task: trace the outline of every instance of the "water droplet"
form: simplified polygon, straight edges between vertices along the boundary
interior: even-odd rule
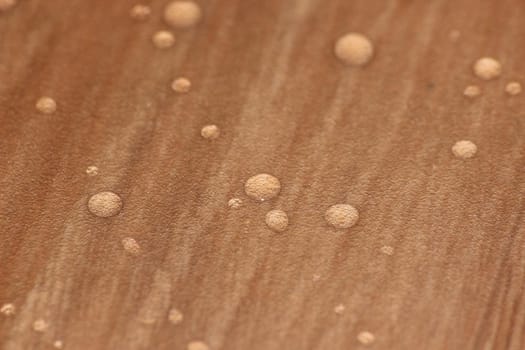
[[[198,4],[191,1],[173,1],[166,6],[164,12],[164,19],[168,25],[177,28],[187,28],[196,25],[200,20],[202,16],[202,12]]]
[[[241,199],[237,198],[233,198],[228,201],[228,206],[233,209],[237,209],[241,207],[242,205],[243,204]]]
[[[60,340],[56,340],[55,342],[54,340],[53,346],[58,349],[62,349],[63,347],[63,342]]]
[[[42,97],[36,102],[36,107],[38,111],[44,114],[51,114],[55,112],[57,108],[56,102],[51,98],[49,97]]]
[[[359,218],[359,214],[356,208],[348,204],[336,204],[327,209],[325,213],[325,218],[328,224],[336,228],[341,229],[349,228],[355,225]]]
[[[284,211],[280,210],[271,210],[266,214],[265,221],[267,226],[274,231],[278,232],[282,232],[287,228],[288,224],[288,219],[287,215]]]
[[[339,315],[344,313],[345,309],[345,306],[342,304],[337,305],[334,309],[334,312]]]
[[[470,85],[465,88],[464,93],[463,91],[464,96],[471,98],[478,96],[481,94],[481,89],[479,86],[475,85]]]
[[[122,245],[126,252],[133,255],[139,255],[140,253],[140,246],[135,239],[134,239],[130,237],[127,237],[122,239]]]
[[[169,48],[173,46],[175,42],[175,38],[173,34],[172,33],[168,31],[163,30],[155,33],[152,38],[153,43],[157,48],[161,49],[165,49]]]
[[[133,19],[141,21],[145,20],[150,16],[151,12],[151,8],[147,5],[137,4],[132,7],[130,11],[130,17]]]
[[[476,76],[484,80],[490,80],[499,77],[501,73],[502,69],[501,63],[495,59],[490,57],[484,57],[477,60],[474,64],[473,69]]]
[[[99,171],[98,167],[94,166],[88,166],[86,170],[86,174],[89,176],[94,176],[98,175],[98,171]]]
[[[201,130],[201,136],[206,139],[211,139],[209,140],[217,139],[220,135],[220,129],[215,125],[205,125]]]
[[[390,246],[384,246],[380,248],[381,252],[387,255],[393,255],[394,251],[394,248]]]
[[[6,316],[10,316],[15,314],[16,309],[13,303],[8,303],[3,305],[2,306],[0,309],[0,313],[4,314]]]
[[[192,342],[188,343],[187,350],[209,350],[209,346],[205,343],[201,341],[190,341]]]
[[[17,1],[18,0],[0,0],[0,11],[6,11],[10,9],[16,5]]]
[[[48,327],[48,323],[42,319],[37,319],[33,324],[33,330],[39,332],[44,332]]]
[[[473,142],[465,140],[464,140],[456,142],[453,146],[452,151],[453,153],[456,157],[465,159],[473,157],[475,155],[477,151],[477,147]]]
[[[263,201],[271,199],[277,196],[281,189],[281,185],[279,180],[274,176],[267,174],[263,173],[251,177],[246,181],[245,186],[245,193],[251,198],[259,201]]]
[[[117,215],[121,211],[122,205],[122,200],[118,195],[113,192],[108,191],[104,191],[96,194],[91,197],[88,202],[88,208],[90,212],[96,216],[101,217],[109,217]]]
[[[349,33],[337,39],[334,50],[336,57],[342,62],[346,64],[359,66],[364,65],[371,60],[374,52],[374,47],[370,40],[364,35],[357,33]]]
[[[319,281],[321,277],[321,275],[319,274],[314,274],[312,277],[312,281],[315,282]]]
[[[191,87],[191,82],[187,78],[181,77],[179,78],[178,78],[173,81],[171,86],[174,91],[180,93],[185,93],[189,91]]]
[[[368,345],[372,344],[375,340],[375,336],[371,333],[367,331],[363,331],[358,334],[357,339],[360,343],[364,345]]]
[[[180,324],[183,320],[183,316],[182,312],[175,308],[172,308],[169,313],[168,317],[169,321],[173,324]]]
[[[512,96],[514,96],[520,94],[522,91],[522,87],[520,83],[518,82],[510,82],[506,85],[505,89],[506,93]]]

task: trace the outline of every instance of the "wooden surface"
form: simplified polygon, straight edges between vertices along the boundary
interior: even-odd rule
[[[363,349],[356,336],[366,330],[376,337],[369,349],[525,349],[525,215],[525,135],[523,95],[508,97],[503,88],[509,80],[525,81],[525,2],[517,0],[486,1],[284,0],[201,0],[204,19],[196,28],[174,32],[178,41],[172,49],[158,50],[150,43],[153,32],[166,28],[161,19],[164,1],[152,1],[152,16],[142,24],[128,17],[133,0],[23,0],[0,17],[0,304],[13,303],[17,312],[11,316],[0,315],[0,349],[52,349],[54,340],[63,340],[63,349],[186,349],[188,342],[199,339],[214,349]],[[376,46],[375,58],[364,68],[343,67],[333,55],[333,41],[348,31],[363,32]],[[279,177],[283,189],[276,199],[260,204],[246,197],[242,186],[247,178],[263,171]],[[103,190],[118,192],[124,203],[122,212],[114,218],[97,218],[87,211],[88,196]],[[350,203],[360,210],[360,221],[352,229],[331,229],[323,219],[326,208],[335,203]],[[485,55],[497,57],[503,64],[502,77],[486,83],[472,75],[471,62]],[[265,213],[273,208],[287,211],[291,223],[284,233],[273,233],[264,224]],[[450,147],[462,138],[478,144],[478,154],[470,160],[455,159]],[[34,104],[41,95],[55,98],[59,109],[52,115],[39,114]],[[188,94],[176,94],[169,88],[172,79],[186,75],[194,85]],[[218,124],[221,137],[211,142],[199,136],[202,125]],[[140,256],[127,255],[120,241],[131,236],[142,246]],[[479,83],[484,93],[471,101],[462,95],[464,87]],[[167,319],[171,307],[184,313],[184,321],[176,326]],[[43,318],[50,326],[43,332],[33,331],[33,321]],[[228,209],[227,201],[235,196],[244,200],[241,209]],[[86,176],[85,169],[93,164],[100,168],[98,176]],[[462,33],[456,43],[448,36],[453,29]],[[393,255],[383,254],[382,246],[393,246]],[[333,309],[341,303],[346,309],[339,315]]]

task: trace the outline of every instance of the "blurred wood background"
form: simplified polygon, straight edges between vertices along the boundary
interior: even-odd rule
[[[168,50],[155,49],[150,39],[155,31],[167,28],[161,18],[166,1],[151,1],[152,16],[142,23],[130,19],[129,10],[136,2],[125,0],[20,0],[18,5],[0,15],[0,303],[16,306],[15,315],[0,315],[0,349],[52,349],[56,340],[62,340],[64,349],[185,349],[190,341],[203,340],[212,350],[257,349],[525,349],[525,135],[523,95],[511,97],[503,92],[506,82],[525,81],[525,1],[423,0],[198,0],[204,12],[203,22],[190,30],[173,30],[177,43]],[[363,33],[372,39],[377,54],[364,68],[344,67],[333,55],[334,40],[350,30]],[[265,171],[279,177],[283,189],[276,199],[259,204],[244,196],[243,183],[248,177]],[[125,205],[118,216],[105,219],[92,216],[86,206],[89,196],[105,189],[120,194]],[[348,202],[360,210],[360,222],[350,230],[331,229],[322,218],[327,206]],[[504,69],[500,79],[483,83],[472,74],[472,62],[483,55],[499,58]],[[273,208],[287,211],[291,223],[284,233],[271,232],[264,223],[265,213]],[[468,160],[455,159],[450,147],[462,138],[478,144],[477,156]],[[57,112],[49,116],[37,112],[34,102],[43,95],[57,100]],[[169,86],[177,76],[189,77],[193,85],[189,94],[175,94]],[[211,142],[199,136],[202,125],[218,124],[221,137]],[[132,237],[141,245],[141,254],[132,257],[122,247],[122,238]],[[478,83],[484,93],[473,100],[463,97],[463,88]],[[366,347],[356,339],[361,331],[372,332],[376,341]],[[185,319],[176,326],[167,319],[172,307],[181,311]],[[228,199],[241,197],[244,206],[236,210],[228,208]],[[49,325],[44,332],[33,331],[33,323],[40,318]],[[98,166],[98,176],[86,176],[87,166]],[[381,250],[386,246],[394,248],[390,256]],[[452,31],[460,31],[456,41],[450,37]],[[342,303],[343,313],[333,312]]]

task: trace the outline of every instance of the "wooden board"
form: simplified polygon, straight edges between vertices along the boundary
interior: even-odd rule
[[[202,0],[203,22],[191,30],[175,30],[176,45],[163,51],[152,46],[151,35],[166,27],[161,20],[165,1],[151,1],[152,17],[141,23],[128,17],[133,0],[21,0],[17,6],[0,16],[0,304],[12,303],[16,308],[14,316],[0,315],[0,349],[52,349],[54,341],[62,340],[64,349],[185,349],[190,341],[200,340],[213,349],[361,349],[358,334],[366,330],[376,336],[369,349],[525,349],[525,217],[525,121],[523,95],[508,97],[503,89],[510,80],[525,82],[525,2],[517,0],[484,1],[282,0]],[[372,39],[377,54],[364,68],[344,67],[333,55],[334,40],[348,31],[362,32]],[[277,198],[260,204],[244,195],[244,181],[257,173],[271,173],[280,179],[283,188]],[[121,214],[104,220],[88,213],[87,198],[103,189],[117,192],[124,202]],[[324,221],[324,210],[336,203],[350,203],[360,210],[359,224],[347,230],[334,230]],[[482,56],[495,56],[503,65],[502,77],[487,83],[472,75],[472,62]],[[270,209],[286,210],[291,224],[284,233],[268,230],[263,218]],[[479,146],[474,159],[457,159],[451,152],[452,144],[465,138]],[[34,108],[41,95],[56,99],[58,112],[45,116]],[[189,94],[175,94],[169,86],[177,76],[189,77],[193,85]],[[206,123],[219,125],[222,135],[213,141],[203,139],[199,132]],[[138,257],[125,253],[120,240],[132,236],[142,248]],[[478,83],[483,94],[471,100],[462,96],[465,86]],[[167,319],[172,307],[181,311],[185,318],[177,326]],[[231,198],[240,198],[244,204],[236,211],[226,205]],[[48,326],[43,332],[33,331],[33,323],[41,318]],[[87,176],[86,167],[98,166],[98,176]],[[449,37],[454,30],[461,34],[455,41]],[[386,246],[394,248],[391,255],[383,253]]]

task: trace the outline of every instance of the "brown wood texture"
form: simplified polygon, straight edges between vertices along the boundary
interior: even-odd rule
[[[146,22],[135,22],[128,16],[133,0],[21,0],[16,7],[0,15],[0,302],[15,304],[15,315],[0,315],[0,349],[52,349],[54,340],[63,340],[63,349],[185,349],[190,341],[201,340],[213,350],[254,349],[525,349],[525,225],[523,200],[525,189],[525,135],[523,95],[508,97],[503,89],[509,80],[525,81],[525,2],[518,0],[399,1],[367,0],[202,0],[203,22],[190,30],[174,30],[176,45],[164,51],[153,47],[151,34],[166,27],[161,18],[165,1],[151,1],[152,15]],[[344,67],[333,55],[334,40],[348,31],[362,32],[372,39],[377,54],[365,68]],[[263,171],[278,176],[283,187],[278,198],[258,204],[244,194],[244,181]],[[124,203],[121,213],[113,218],[95,218],[87,209],[88,196],[103,190],[118,192]],[[360,210],[359,224],[347,230],[331,229],[324,220],[324,211],[335,203],[350,203]],[[472,75],[472,62],[483,55],[499,58],[504,69],[500,78],[486,83]],[[271,208],[287,211],[291,224],[280,234],[268,230],[263,218]],[[465,138],[479,146],[475,157],[464,161],[451,154],[452,144]],[[59,108],[52,115],[39,114],[34,105],[40,96],[53,96]],[[194,84],[188,94],[176,94],[169,88],[172,79],[186,75]],[[218,124],[221,136],[212,142],[199,136],[202,125]],[[139,256],[127,255],[120,240],[132,236],[142,247]],[[484,92],[474,100],[463,97],[463,88],[478,83]],[[376,341],[366,347],[356,339],[361,331],[373,332]],[[167,319],[174,306],[185,315],[177,326]],[[236,211],[227,207],[228,199],[240,197],[244,205]],[[49,325],[44,332],[33,331],[33,322],[41,318]],[[94,164],[100,169],[98,176],[86,176],[85,169]],[[448,36],[453,29],[462,33],[456,43]],[[382,246],[393,246],[393,255],[383,254]],[[343,313],[333,312],[339,303],[345,306]]]

